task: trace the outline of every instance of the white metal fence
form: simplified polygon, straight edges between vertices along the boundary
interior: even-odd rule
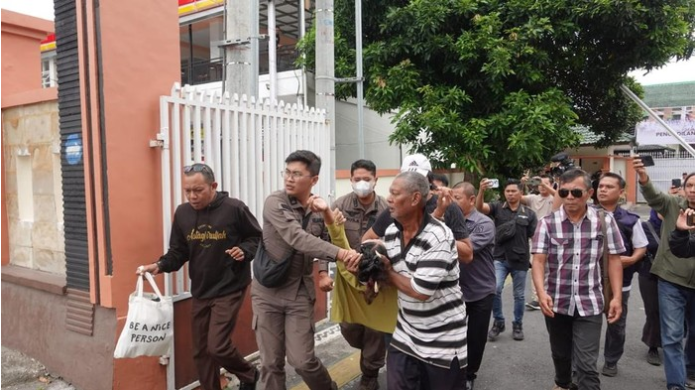
[[[188,85],[181,88],[178,83],[173,86],[171,95],[160,97],[160,131],[157,142],[153,141],[152,146],[161,146],[163,210],[163,249],[167,252],[173,212],[177,206],[185,201],[182,189],[182,170],[184,166],[199,162],[206,162],[214,171],[220,189],[245,202],[261,224],[264,199],[272,192],[283,188],[283,178],[281,172],[285,167],[284,160],[293,151],[302,149],[314,151],[325,162],[317,186],[312,190],[326,198],[330,191],[330,167],[329,126],[326,122],[324,112],[308,107],[248,99],[244,96],[225,96],[207,91],[200,91]],[[187,267],[165,277],[165,293],[174,297],[175,301],[191,297]]]

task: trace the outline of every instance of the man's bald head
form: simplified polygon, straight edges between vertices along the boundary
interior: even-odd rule
[[[453,186],[453,198],[456,202],[464,214],[468,215],[474,210],[476,198],[477,190],[471,183],[464,181],[460,182]]]

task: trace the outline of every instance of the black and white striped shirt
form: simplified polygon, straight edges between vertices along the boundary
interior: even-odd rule
[[[426,363],[449,369],[453,359],[458,358],[461,369],[467,365],[467,320],[465,305],[459,284],[459,269],[455,242],[452,231],[427,213],[419,231],[406,248],[402,248],[402,228],[397,222],[390,225],[385,232],[384,240],[388,255],[394,262],[393,267],[395,271],[410,278],[412,288],[419,293],[431,297],[424,302],[410,297],[400,291],[398,295],[399,313],[396,327],[391,346]]]

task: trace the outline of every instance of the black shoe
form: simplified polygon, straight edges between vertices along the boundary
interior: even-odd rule
[[[658,352],[657,348],[650,348],[647,354],[646,359],[648,363],[655,366],[659,366],[662,364],[660,356]]]
[[[517,341],[521,341],[524,340],[524,335],[522,327],[522,323],[515,323],[514,321],[513,326],[513,339]]]
[[[465,390],[474,390],[474,379],[467,379],[465,385]]]
[[[501,332],[505,331],[505,322],[499,322],[495,321],[491,329],[488,334],[488,340],[491,341],[495,341]]]
[[[374,377],[370,376],[362,375],[359,385],[359,386],[358,390],[378,390],[379,386],[378,377]]]
[[[610,377],[614,377],[618,374],[617,364],[613,364],[609,363],[606,362],[603,367],[602,370],[602,375]]]
[[[538,301],[534,300],[527,303],[526,302],[526,307],[530,310],[541,310],[540,306]]]
[[[260,372],[259,370],[255,368],[255,375],[254,382],[250,383],[246,382],[240,382],[239,390],[256,390],[256,386],[260,378]]]

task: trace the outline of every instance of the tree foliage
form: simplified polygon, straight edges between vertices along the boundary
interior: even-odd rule
[[[667,63],[673,57],[688,59],[694,51],[695,4],[693,0],[386,0],[363,2],[364,82],[366,103],[380,113],[395,113],[394,122],[396,129],[389,139],[393,142],[414,144],[416,150],[435,158],[442,165],[456,164],[468,170],[497,172],[502,175],[516,176],[526,167],[542,165],[551,155],[580,141],[571,128],[575,125],[584,125],[603,137],[598,146],[610,144],[623,132],[632,132],[642,112],[618,90],[623,83],[641,95],[641,87],[626,74],[635,69],[654,69]],[[335,0],[336,77],[355,77],[354,0]],[[300,44],[309,68],[314,66],[314,34]],[[336,95],[343,99],[355,94],[355,86],[339,84]]]

